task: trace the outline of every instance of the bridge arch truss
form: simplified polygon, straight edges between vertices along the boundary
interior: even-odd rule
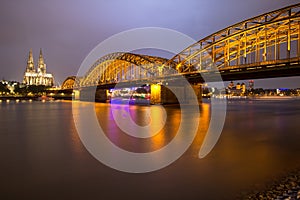
[[[228,72],[227,79],[238,72],[250,70],[254,69],[258,71],[261,66],[268,68],[268,67],[289,66],[295,62],[296,67],[300,65],[300,3],[274,11],[266,13],[238,23],[221,30],[198,41],[170,59],[151,56],[119,52],[106,55],[97,60],[83,77],[80,77],[79,83],[79,87],[113,84],[120,82],[125,82],[157,79],[165,77],[170,77],[178,75],[187,75],[200,74],[216,70],[220,71],[223,78],[225,77],[223,72]],[[295,70],[300,75],[299,67]],[[201,76],[195,76],[196,79]]]
[[[168,68],[163,68],[163,64],[169,60],[167,59],[158,57],[129,53],[125,53],[119,52],[106,55],[97,60],[83,78],[80,82],[80,86],[92,86],[104,84],[110,84],[119,82],[123,82],[141,80],[145,80],[162,76],[165,74],[169,74],[173,71]],[[175,65],[172,64],[174,69]]]
[[[176,68],[179,73],[202,72],[216,68],[220,70],[232,69],[245,67],[276,63],[294,60],[299,61],[300,53],[300,3],[292,6],[287,7],[249,19],[228,27],[202,39],[194,44],[185,49],[167,62],[166,65],[170,63],[177,63]]]

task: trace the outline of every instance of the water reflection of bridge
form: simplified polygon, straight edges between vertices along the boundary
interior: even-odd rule
[[[163,88],[164,83],[175,81],[177,76],[184,76],[191,84],[195,86],[195,91],[199,89],[198,85],[206,80],[214,81],[215,73],[219,72],[223,80],[233,80],[263,78],[275,77],[296,76],[300,75],[300,4],[296,4],[243,21],[212,34],[200,40],[182,51],[169,60],[157,57],[127,53],[115,53],[104,56],[95,62],[84,76],[77,79],[70,77],[66,79],[62,86],[63,89],[68,89],[79,88],[83,91],[91,87],[96,87],[100,90],[104,91],[113,87],[118,83],[123,83],[125,88],[126,83],[139,85],[145,83],[153,84],[159,82]]]

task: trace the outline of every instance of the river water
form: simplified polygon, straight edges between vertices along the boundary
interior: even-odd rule
[[[226,119],[222,133],[217,143],[213,149],[206,157],[199,159],[198,154],[210,121],[211,102],[203,102],[200,107],[201,116],[192,120],[197,120],[200,125],[194,142],[180,158],[170,165],[160,170],[148,173],[136,174],[121,172],[110,168],[100,162],[91,155],[82,144],[75,126],[72,113],[72,103],[67,101],[43,102],[1,102],[0,107],[0,199],[132,199],[235,199],[239,194],[252,190],[261,190],[278,178],[295,169],[300,168],[300,100],[244,100],[242,101],[228,101]],[[99,123],[103,128],[108,138],[115,144],[128,151],[140,153],[153,151],[161,148],[168,143],[175,137],[181,114],[179,106],[168,105],[164,108],[167,114],[166,124],[159,134],[150,139],[137,139],[124,134],[111,119],[111,108],[109,104],[96,103],[95,108]],[[143,117],[146,111],[157,109],[157,106],[132,106],[129,107],[131,116],[135,119],[137,124],[142,125],[148,124],[150,119]]]

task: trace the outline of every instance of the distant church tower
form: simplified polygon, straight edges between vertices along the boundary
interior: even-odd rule
[[[42,53],[42,49],[40,49],[39,59],[38,64],[38,73],[42,73],[45,74],[46,72],[46,64],[44,62],[43,54]]]
[[[35,72],[34,62],[32,53],[32,49],[30,49],[29,55],[27,63],[26,72]]]
[[[26,70],[24,76],[23,83],[27,85],[38,85],[53,86],[54,82],[54,78],[52,74],[46,72],[46,66],[42,52],[42,49],[40,49],[39,59],[38,61],[37,70],[35,69],[33,57],[32,53],[32,49],[30,49],[29,56],[27,62]]]

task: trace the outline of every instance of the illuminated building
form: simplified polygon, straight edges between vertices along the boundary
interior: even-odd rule
[[[255,81],[251,80],[249,82],[249,88],[250,90],[254,88],[254,82]]]
[[[242,83],[241,86],[242,93],[245,93],[246,91],[246,87],[245,83]]]
[[[240,90],[241,88],[241,87],[240,83],[237,83],[236,86],[236,90]]]
[[[35,69],[33,57],[32,53],[32,49],[30,49],[29,56],[27,62],[26,70],[24,76],[23,83],[27,85],[38,85],[53,86],[54,82],[54,78],[52,74],[46,72],[46,65],[44,61],[44,57],[43,56],[41,48],[40,51],[39,58],[38,62],[37,69]]]
[[[234,88],[234,84],[232,80],[228,85],[229,90],[230,89],[233,89]]]

